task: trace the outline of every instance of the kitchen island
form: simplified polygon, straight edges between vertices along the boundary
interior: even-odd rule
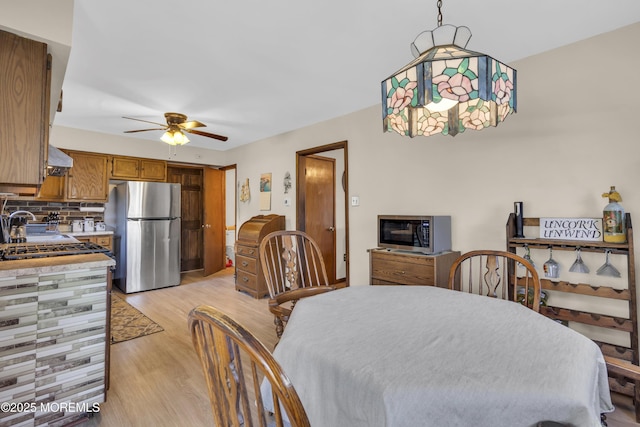
[[[0,425],[64,425],[99,410],[99,404],[105,401],[108,383],[110,320],[111,269],[116,261],[102,253],[57,256],[29,259],[0,261],[0,403],[4,404],[0,416]]]

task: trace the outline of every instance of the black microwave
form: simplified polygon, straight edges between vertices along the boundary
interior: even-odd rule
[[[420,252],[430,254],[438,253],[451,250],[451,216],[413,216],[407,215],[401,216],[395,215],[378,215],[378,246],[384,248]]]

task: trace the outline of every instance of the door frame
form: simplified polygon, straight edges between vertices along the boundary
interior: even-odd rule
[[[238,187],[237,170],[237,164],[236,163],[218,168],[225,172],[225,197],[224,201],[225,209],[225,245],[224,249],[226,254],[226,232],[233,230],[234,234],[234,243],[237,238],[238,207],[238,198],[237,191]],[[229,210],[230,200],[233,200],[233,207],[232,211],[233,225],[226,225],[229,221]],[[227,175],[229,171],[233,171],[233,179],[231,187],[227,181]],[[230,187],[232,190],[232,194],[226,192]],[[233,266],[235,269],[235,257],[233,260]]]
[[[300,165],[300,158],[315,155],[321,155],[326,152],[343,149],[344,167],[344,173],[343,177],[337,177],[337,179],[342,179],[342,184],[344,191],[344,205],[345,231],[346,273],[346,286],[349,285],[350,270],[349,263],[349,206],[348,202],[349,196],[348,175],[348,140],[338,142],[302,150],[296,152],[296,176],[300,177],[299,169]],[[303,183],[298,182],[296,186],[296,228],[299,230],[306,230],[305,217],[304,194],[302,193]],[[304,179],[304,175],[298,180]]]

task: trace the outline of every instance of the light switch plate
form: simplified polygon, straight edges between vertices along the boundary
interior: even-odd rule
[[[352,196],[351,199],[351,206],[359,206],[360,203],[359,196]]]

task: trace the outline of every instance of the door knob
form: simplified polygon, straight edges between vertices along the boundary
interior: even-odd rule
[[[331,226],[328,228],[328,231],[334,232],[335,231],[335,227]]]

